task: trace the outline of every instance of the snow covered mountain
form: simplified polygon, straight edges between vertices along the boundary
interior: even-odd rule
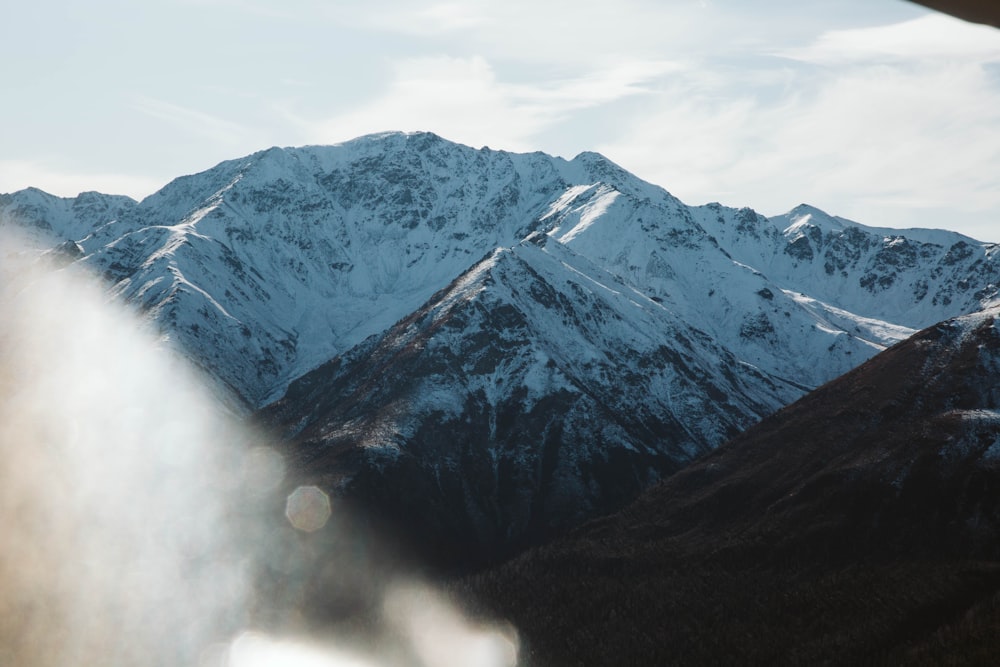
[[[483,255],[497,247],[514,245],[532,231],[545,231],[665,305],[761,369],[811,388],[832,378],[918,328],[995,300],[1000,279],[996,248],[948,232],[903,234],[869,229],[803,207],[770,221],[750,211],[717,206],[689,208],[660,188],[641,181],[595,153],[584,153],[568,161],[538,153],[523,155],[459,146],[427,133],[367,136],[338,146],[266,150],[175,181],[142,202],[90,193],[66,201],[32,190],[2,196],[0,213],[37,237],[45,234],[111,280],[116,294],[145,311],[169,337],[252,408],[279,398],[290,381],[406,316]]]
[[[90,235],[98,228],[121,217],[136,206],[137,202],[128,197],[90,192],[81,193],[76,198],[62,198],[51,195],[35,188],[30,188],[13,194],[0,194],[0,228],[15,230],[20,239],[36,247],[46,250],[57,248],[66,253],[70,259],[78,259],[82,254],[82,249],[74,242]]]
[[[715,204],[690,208],[671,198],[630,196],[606,186],[572,189],[545,217],[556,225],[550,233],[580,253],[621,276],[670,307],[692,325],[708,333],[744,359],[766,371],[815,387],[841,374],[884,348],[935,322],[997,302],[1000,283],[1000,246],[983,244],[949,231],[871,229],[804,206],[770,220],[749,209],[732,209]]]
[[[559,160],[540,154],[522,155],[466,148],[426,134],[393,134],[369,136],[339,146],[268,150],[220,165],[201,174],[179,178],[138,205],[110,213],[100,225],[83,216],[67,217],[63,210],[76,209],[76,202],[54,200],[36,216],[61,241],[78,241],[86,262],[112,280],[117,294],[141,308],[200,363],[253,407],[279,397],[290,380],[385,328],[410,312],[492,248],[513,244],[540,226],[539,215],[571,184],[597,182],[604,172],[625,174],[602,159]],[[27,190],[0,204],[24,218],[29,211],[22,200],[38,199]]]
[[[443,556],[487,559],[621,505],[660,477],[736,434],[800,394],[800,388],[743,362],[660,304],[547,235],[536,231],[518,245],[493,251],[407,318],[293,383],[283,399],[262,412],[266,422],[291,425],[286,437],[295,439],[299,466],[311,481],[346,492],[402,529],[435,546]]]
[[[327,147],[273,148],[176,180],[141,202],[91,193],[63,200],[32,189],[0,197],[0,224],[13,226],[64,261],[79,261],[106,277],[113,295],[130,303],[249,411],[286,398],[266,414],[301,441],[297,453],[331,484],[351,478],[359,490],[378,487],[365,476],[400,477],[411,463],[424,476],[407,484],[438,483],[437,470],[458,471],[431,496],[467,508],[441,517],[442,525],[471,527],[486,542],[539,532],[620,503],[643,486],[815,386],[836,377],[925,325],[998,302],[999,249],[950,232],[869,228],[804,206],[772,219],[715,204],[692,208],[592,152],[569,159],[462,147],[429,133],[385,133]],[[461,488],[463,470],[479,481],[472,494]]]
[[[916,229],[901,230],[869,227],[825,213],[803,203],[784,215],[767,220],[744,209],[734,218],[732,210],[714,204],[694,209],[698,222],[721,242],[736,260],[752,265],[783,284],[794,286],[795,291],[854,313],[917,328],[999,302],[1000,276],[996,273],[998,245],[981,243],[964,235],[942,230]]]

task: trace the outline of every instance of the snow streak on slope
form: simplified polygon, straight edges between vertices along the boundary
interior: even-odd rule
[[[914,334],[917,330],[876,319],[863,317],[799,293],[784,289],[785,294],[814,315],[817,328],[822,327],[824,322],[833,323],[837,328],[830,332],[834,334],[848,332],[874,349],[879,351]]]
[[[614,272],[647,294],[664,303],[693,326],[711,335],[720,345],[770,374],[781,376],[808,388],[818,385],[847,370],[902,337],[879,341],[874,345],[841,326],[842,318],[830,318],[789,297],[778,283],[747,262],[737,260],[698,224],[690,209],[663,192],[653,197],[622,196],[611,199],[607,193],[580,189],[548,212],[557,227],[550,233],[581,254]],[[596,207],[602,208],[603,217],[584,226],[576,223]]]

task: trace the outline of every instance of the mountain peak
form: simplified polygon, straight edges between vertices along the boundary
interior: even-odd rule
[[[311,148],[321,150],[325,148],[338,148],[350,151],[359,151],[366,154],[375,151],[381,152],[389,150],[396,151],[401,150],[423,152],[436,148],[446,147],[450,149],[467,150],[475,150],[470,147],[456,142],[449,141],[430,131],[384,131],[365,135],[329,146],[316,146]]]
[[[818,208],[808,204],[802,203],[792,209],[786,214],[771,219],[774,220],[783,220],[788,223],[784,230],[785,235],[798,233],[805,227],[815,227],[825,232],[839,232],[852,223],[836,216],[833,216]]]
[[[624,169],[612,160],[599,153],[591,151],[585,151],[576,155],[568,164],[581,170],[585,178],[592,184],[602,183],[611,186],[620,191],[629,193],[639,199],[661,199],[665,196],[674,199],[664,188],[642,180]]]

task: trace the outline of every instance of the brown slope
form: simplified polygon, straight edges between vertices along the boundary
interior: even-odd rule
[[[917,663],[994,664],[1000,648],[1000,363],[1000,338],[993,312],[929,328],[769,418],[651,491],[623,512],[591,524],[566,539],[461,583],[494,613],[505,615],[522,629],[530,664],[800,664]]]

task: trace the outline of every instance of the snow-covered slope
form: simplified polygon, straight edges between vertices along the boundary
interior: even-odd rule
[[[804,206],[770,220],[749,209],[734,209],[715,205],[688,207],[661,190],[635,196],[606,185],[570,189],[542,219],[555,225],[550,233],[573,249],[630,281],[649,295],[662,300],[692,324],[764,370],[813,388],[839,375],[921,327],[996,303],[1000,278],[1000,249],[948,231],[916,230],[905,232],[863,227]]]
[[[586,189],[576,188],[559,200],[542,219],[555,225],[550,233],[578,252],[607,268],[681,315],[687,322],[713,336],[719,343],[769,373],[781,376],[807,387],[816,387],[913,332],[905,327],[865,327],[849,317],[833,318],[821,309],[809,307],[752,264],[738,260],[698,223],[691,209],[662,191],[640,199],[603,185]]]
[[[339,146],[268,150],[218,166],[202,174],[180,178],[141,203],[128,218],[81,241],[89,263],[113,277],[116,293],[147,311],[203,365],[253,406],[278,397],[291,379],[387,327],[419,305],[489,250],[518,241],[538,226],[538,215],[571,183],[595,181],[603,169],[625,181],[629,180],[604,161],[586,156],[570,162],[539,154],[521,155],[473,149],[449,143],[432,134],[388,134],[365,137]]]
[[[283,399],[263,412],[265,421],[287,425],[300,465],[312,479],[381,510],[386,516],[457,557],[479,550],[484,558],[620,506],[656,479],[718,445],[800,394],[800,389],[739,360],[716,341],[684,323],[678,315],[545,234],[536,232],[516,246],[495,250],[396,326],[294,382]]]
[[[912,328],[922,328],[951,317],[1000,303],[1000,245],[981,243],[961,234],[943,230],[915,229],[904,230],[869,227],[826,213],[804,204],[783,215],[767,219],[746,208],[738,211],[713,204],[692,209],[695,219],[726,248],[736,260],[753,266],[786,289],[803,293],[819,301],[863,317],[881,320]]]
[[[29,189],[0,199],[3,214],[24,228],[46,231],[73,257],[79,257],[111,280],[115,294],[144,310],[161,330],[251,408],[279,398],[290,381],[404,317],[488,251],[515,244],[532,231],[544,231],[664,305],[759,369],[809,388],[833,378],[919,327],[979,307],[997,297],[997,249],[944,231],[891,236],[803,207],[775,220],[718,205],[689,208],[659,187],[641,181],[594,152],[567,161],[538,153],[522,155],[461,146],[427,133],[390,133],[365,137],[336,146],[266,150],[175,181],[142,202],[88,193],[70,201]]]
[[[11,227],[25,240],[34,245],[46,248],[81,239],[91,234],[103,225],[120,218],[136,206],[136,202],[127,196],[107,195],[95,192],[84,192],[73,198],[64,198],[53,196],[35,188],[30,188],[11,194],[0,194],[0,225]]]

